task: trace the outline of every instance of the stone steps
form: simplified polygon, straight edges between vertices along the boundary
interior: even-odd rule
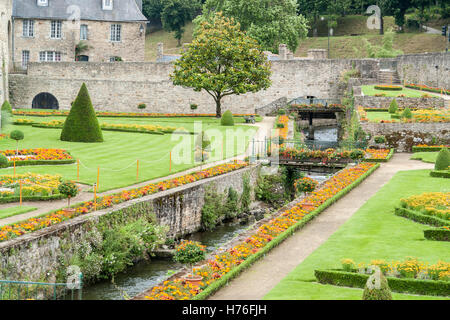
[[[400,84],[401,82],[399,77],[397,71],[389,70],[380,70],[377,75],[378,80],[380,83],[389,84]]]

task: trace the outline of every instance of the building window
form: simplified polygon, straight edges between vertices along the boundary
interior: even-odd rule
[[[48,6],[48,0],[37,0],[37,5],[40,6]]]
[[[61,61],[61,54],[60,52],[50,51],[42,51],[41,53],[40,51],[39,58],[40,62],[57,62]]]
[[[23,36],[26,37],[33,37],[34,35],[34,20],[23,20]]]
[[[102,3],[103,4],[102,7],[103,10],[112,10],[113,8],[113,0],[103,0]]]
[[[30,53],[29,51],[25,50],[23,51],[22,52],[22,67],[24,70],[27,69],[29,61]]]
[[[62,31],[61,33],[62,27],[62,23],[63,22],[54,20],[55,21],[51,21],[51,38],[54,39],[61,39]]]
[[[111,27],[111,36],[110,40],[114,42],[120,42],[121,40],[121,25],[119,24],[112,24]]]
[[[88,40],[88,26],[83,24],[83,25],[80,26],[80,40]]]

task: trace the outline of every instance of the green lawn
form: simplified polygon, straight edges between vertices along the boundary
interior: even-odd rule
[[[428,92],[423,92],[407,88],[403,88],[401,91],[385,90],[379,90],[375,89],[375,85],[365,85],[363,86],[362,87],[362,91],[364,95],[371,96],[375,96],[375,94],[378,94],[383,93],[388,97],[398,97],[398,96],[403,94],[407,97],[418,98],[422,97],[423,94],[427,94],[434,97],[439,97]]]
[[[193,162],[195,135],[172,135],[160,135],[106,131],[103,132],[105,143],[78,143],[59,141],[61,129],[36,128],[29,126],[11,126],[10,131],[18,129],[24,132],[26,138],[18,144],[20,149],[31,148],[60,148],[68,150],[73,156],[81,161],[80,172],[80,181],[89,184],[95,183],[97,178],[97,167],[100,167],[100,191],[104,191],[127,186],[191,168],[198,165]],[[158,124],[169,126],[183,127],[189,131],[193,130],[194,126],[201,126],[212,141],[212,147],[211,160],[220,160],[222,156],[222,135],[223,137],[223,147],[226,158],[243,153],[247,144],[256,131],[254,126],[235,125],[234,127],[226,127],[220,126],[220,119],[209,118],[142,119],[128,118],[99,118],[99,122],[150,124]],[[66,179],[76,180],[77,170],[76,163],[71,165],[47,166],[29,166],[16,168],[17,173],[35,172],[39,173],[60,174]],[[188,160],[181,163],[176,163],[180,148],[173,150],[174,146],[179,146],[181,141],[187,142],[188,146],[184,149]],[[3,138],[0,142],[0,150],[15,149],[15,141]],[[63,117],[33,117],[37,122],[49,121],[54,118],[59,120]],[[0,169],[0,175],[13,173],[12,167],[7,169]],[[136,179],[138,158],[139,160],[139,180]],[[172,168],[170,172],[170,154],[172,149]]]
[[[16,206],[12,207],[4,209],[0,209],[0,219],[4,219],[13,216],[29,212],[36,210],[36,208],[35,207],[25,206]]]
[[[399,122],[399,119],[391,119],[391,115],[389,112],[383,111],[369,111],[371,112],[367,112],[367,118],[368,118],[370,122],[378,122],[382,120],[387,120],[392,121]]]
[[[357,263],[362,262],[369,263],[374,259],[395,260],[399,261],[411,256],[430,263],[435,263],[439,260],[450,261],[450,243],[442,241],[429,241],[424,239],[423,230],[430,227],[394,215],[394,208],[401,198],[425,192],[450,192],[450,185],[445,179],[429,177],[429,170],[400,171],[370,199],[336,232],[267,294],[263,299],[290,299],[295,300],[330,299],[334,300],[345,299],[361,299],[363,290],[355,288],[348,288],[329,285],[322,285],[315,282],[314,269],[341,268],[340,259],[347,258],[353,259]],[[393,293],[393,299],[446,299],[443,297],[435,297],[419,296]]]
[[[417,152],[416,154],[415,152],[411,158],[411,159],[416,160],[420,160],[427,163],[435,163],[436,161],[437,156],[439,152]]]

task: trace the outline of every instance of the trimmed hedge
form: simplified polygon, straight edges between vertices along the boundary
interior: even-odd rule
[[[416,222],[429,225],[440,227],[449,225],[449,221],[442,219],[429,215],[421,214],[420,212],[412,210],[405,208],[401,208],[397,207],[396,209],[395,207],[395,214],[402,217],[407,218]]]
[[[62,130],[60,139],[63,141],[76,142],[103,142],[103,135],[99,124],[85,83],[83,83],[78,94],[66,119]]]
[[[378,163],[383,162],[387,162],[391,159],[395,152],[395,148],[391,148],[389,153],[385,159],[364,159],[365,162],[373,162]]]
[[[427,229],[429,230],[424,230],[424,237],[429,240],[442,241],[450,241],[450,230],[442,229]]]
[[[24,196],[22,197],[22,201],[45,201],[60,200],[65,198],[63,195],[59,194],[55,195],[45,196]],[[8,203],[19,202],[20,200],[20,196],[12,196],[8,197],[0,197],[0,203],[3,204]]]
[[[226,110],[228,111],[225,111],[221,118],[221,125],[224,126],[234,126],[234,122],[233,115],[230,110]]]
[[[248,268],[252,266],[258,260],[263,257],[271,250],[303,227],[323,211],[348,193],[360,184],[377,169],[379,168],[380,164],[377,164],[370,169],[351,184],[336,194],[333,198],[329,199],[316,209],[307,215],[301,220],[294,225],[290,227],[254,254],[250,256],[238,266],[210,285],[202,292],[192,298],[192,300],[203,300],[205,299],[217,291]]]
[[[450,178],[450,170],[434,170],[430,172],[430,176],[433,177],[446,178]]]
[[[402,293],[437,296],[450,296],[450,282],[438,280],[427,280],[415,279],[386,277],[390,289],[395,292]],[[339,270],[315,270],[315,276],[318,282],[322,284],[329,284],[338,286],[364,288],[367,281],[370,275],[351,272],[347,272]]]
[[[388,86],[380,85],[376,85],[373,87],[377,90],[392,91],[399,91],[403,90],[403,87],[401,86]]]
[[[428,146],[424,147],[418,146],[413,146],[412,148],[412,152],[438,152],[443,148],[439,146]]]
[[[15,167],[24,166],[45,165],[55,165],[72,164],[76,162],[76,160],[74,159],[66,160],[32,160],[16,161],[15,165],[17,166]],[[9,161],[8,167],[13,167],[13,162]]]

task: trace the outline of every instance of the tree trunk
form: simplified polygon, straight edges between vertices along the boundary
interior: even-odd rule
[[[216,116],[217,118],[221,118],[221,97],[220,97],[216,99]]]

